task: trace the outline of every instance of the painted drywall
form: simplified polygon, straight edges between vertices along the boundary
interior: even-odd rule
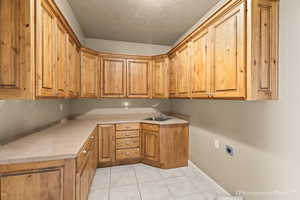
[[[300,111],[300,93],[299,89],[300,59],[300,0],[291,0],[287,1],[281,0],[280,6],[280,101],[274,101],[248,102],[234,101],[212,100],[172,100],[171,111],[190,115],[192,119],[190,133],[190,158],[195,164],[218,182],[226,189],[233,194],[239,191],[245,191],[246,200],[293,200],[300,199],[300,147],[299,143],[300,139],[299,117]],[[233,158],[226,154],[224,148],[226,144],[233,145],[236,150],[236,154]],[[214,140],[217,139],[221,141],[221,146],[219,150],[214,147]]]
[[[0,100],[0,144],[6,142],[14,137],[19,135],[31,133],[35,131],[48,125],[58,121],[63,118],[67,117],[69,112],[69,101],[65,100],[35,100],[37,101],[29,100]],[[63,111],[60,110],[60,105],[64,106],[63,107]]]
[[[108,114],[108,113],[115,114],[114,111],[116,109],[121,109],[122,114],[129,113],[138,113],[142,110],[146,112],[148,112],[150,107],[151,109],[153,105],[158,104],[157,110],[161,111],[162,112],[169,112],[170,110],[170,102],[169,100],[147,99],[108,99],[98,100],[89,99],[85,100],[71,100],[70,103],[70,115],[73,116],[81,115],[91,113],[104,113],[103,109],[104,110],[106,110],[105,113]],[[125,108],[124,103],[126,102],[129,104],[128,109]],[[110,108],[109,112],[106,111]]]
[[[166,53],[170,50],[170,46],[159,45],[155,45],[142,43],[127,42],[119,41],[105,40],[99,39],[87,38],[86,37],[85,42],[86,47],[102,52],[121,54],[137,55],[150,56],[162,54]]]
[[[73,11],[68,1],[66,0],[55,0],[55,2],[72,28],[74,32],[77,36],[81,43],[84,43],[85,37],[85,36],[77,19],[73,12]]]

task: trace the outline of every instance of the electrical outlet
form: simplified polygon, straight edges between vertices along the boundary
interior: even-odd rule
[[[60,104],[60,110],[62,113],[63,109],[63,104]]]
[[[217,139],[215,139],[214,144],[215,148],[218,149],[220,148],[220,141]]]
[[[225,149],[226,153],[230,156],[232,157],[235,156],[235,152],[236,154],[235,149],[233,146],[227,145],[226,144]]]

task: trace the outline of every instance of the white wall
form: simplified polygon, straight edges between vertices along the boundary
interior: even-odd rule
[[[86,37],[85,42],[86,47],[102,52],[121,54],[137,55],[150,56],[162,54],[166,53],[170,50],[171,46],[155,45],[140,43],[127,42],[119,41],[106,40],[98,39],[87,38]]]
[[[70,115],[80,115],[84,114],[89,113],[98,109],[117,108],[125,108],[124,106],[124,102],[128,102],[129,104],[129,110],[123,110],[122,113],[123,114],[126,112],[130,112],[130,109],[137,108],[151,108],[151,106],[155,104],[160,103],[160,104],[157,109],[162,112],[169,112],[170,110],[170,102],[169,100],[149,99],[105,99],[99,100],[88,99],[84,100],[71,100],[70,107]],[[146,112],[149,109],[145,109]]]
[[[70,5],[67,0],[55,0],[55,2],[65,17],[75,33],[82,44],[84,43],[85,37],[85,36],[75,15],[74,14]]]
[[[199,167],[231,193],[241,190],[248,193],[246,200],[293,200],[300,199],[300,143],[300,92],[299,85],[300,63],[300,0],[280,0],[280,101],[252,102],[231,101],[215,100],[172,100],[171,109],[175,112],[191,115],[192,119],[190,134],[191,152],[191,160]],[[232,144],[236,149],[236,156],[232,158],[228,156],[224,153],[224,144]],[[214,139],[219,139],[223,147],[218,150],[214,148]]]
[[[0,144],[6,140],[18,135],[30,133],[35,131],[40,128],[42,128],[59,120],[67,116],[69,112],[69,101],[65,100],[35,100],[37,101],[29,100],[0,100]],[[63,106],[63,111],[60,111],[60,107],[61,103]]]

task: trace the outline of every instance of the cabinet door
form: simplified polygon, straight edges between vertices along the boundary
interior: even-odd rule
[[[154,60],[152,68],[152,97],[155,98],[167,98],[168,96],[168,59],[164,58],[160,58]]]
[[[156,132],[147,130],[143,130],[142,133],[142,146],[143,150],[142,152],[143,156],[143,160],[148,161],[150,161],[159,162],[160,158],[160,145],[159,132]]]
[[[177,97],[185,98],[190,97],[190,85],[191,87],[190,80],[191,73],[190,58],[190,49],[188,44],[187,44],[181,48],[177,53],[178,53],[178,58],[177,63],[178,61],[177,72]]]
[[[21,58],[21,51],[26,48],[23,46],[21,47],[21,40],[18,39],[21,35],[23,31],[18,28],[20,27],[19,12],[26,6],[21,7],[23,2],[18,0],[1,0],[0,3],[0,60],[0,98],[22,98],[23,85],[22,78],[26,74],[21,69],[21,64],[19,61]]]
[[[150,85],[150,78],[151,80],[150,72],[151,62],[147,60],[127,60],[127,96],[130,98],[146,98],[150,97],[150,89],[149,91]]]
[[[86,98],[97,98],[99,93],[99,83],[98,79],[99,75],[99,66],[98,56],[87,52],[82,52],[81,57],[81,97]]]
[[[253,100],[258,99],[264,100],[271,99],[277,99],[278,97],[278,54],[278,8],[279,1],[273,1],[259,0],[253,2],[253,23],[252,32],[253,40],[252,49],[247,50],[253,52],[252,68],[251,72],[252,76],[249,80],[253,80],[253,82],[249,84],[249,97],[253,99]]]
[[[98,131],[99,137],[98,135],[99,141],[99,163],[102,164],[110,164],[115,161],[115,125],[101,125],[98,127]]]
[[[176,97],[177,91],[177,56],[178,55],[174,54],[170,56],[170,72],[169,89],[169,94],[171,98],[174,97]]]
[[[192,42],[192,51],[193,49],[192,58],[192,77],[191,94],[192,98],[205,98],[209,97],[210,93],[210,69],[209,65],[208,48],[208,43],[209,39],[208,36],[208,32],[209,31],[205,30],[195,37]]]
[[[72,38],[71,39],[69,35],[67,47],[68,47],[68,84],[68,95],[70,98],[74,98],[78,97],[76,91],[76,48],[75,43]]]
[[[102,59],[101,72],[101,78],[102,84],[101,97],[125,97],[126,95],[126,61],[125,59],[113,58],[109,58],[105,57]]]
[[[211,29],[212,33],[212,42],[213,46],[212,51],[212,74],[213,82],[212,86],[213,90],[212,90],[214,98],[244,98],[246,94],[245,91],[246,84],[245,67],[245,25],[244,21],[245,15],[244,16],[245,8],[244,3],[234,9],[214,23]]]
[[[33,173],[24,173],[9,175],[1,177],[1,195],[0,199],[3,200],[55,200],[63,200],[63,171],[60,167],[59,169],[52,169],[41,171],[43,170]]]
[[[37,87],[36,95],[39,97],[54,97],[57,95],[56,84],[57,77],[56,76],[56,55],[55,57],[56,49],[55,35],[56,31],[56,18],[53,10],[49,4],[49,2],[45,0],[41,0],[40,4],[37,10],[37,59],[36,72],[37,82],[36,89]]]
[[[60,22],[57,25],[56,45],[57,49],[56,47],[57,69],[57,84],[58,96],[61,97],[65,97],[66,95],[66,89],[67,69],[67,33],[65,29]]]
[[[79,47],[76,47],[75,56],[75,84],[74,82],[75,86],[75,92],[77,97],[79,97],[81,93],[81,52]]]

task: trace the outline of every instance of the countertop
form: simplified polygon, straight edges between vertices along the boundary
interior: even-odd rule
[[[131,114],[129,115],[102,115],[80,116],[73,120],[69,120],[64,123],[58,124],[46,129],[18,139],[0,147],[0,164],[9,164],[44,161],[75,158],[83,145],[98,124],[134,123],[133,122],[164,125],[177,124],[188,124],[189,122],[175,117],[171,117],[172,119],[162,122],[142,120],[150,116],[147,114]]]

